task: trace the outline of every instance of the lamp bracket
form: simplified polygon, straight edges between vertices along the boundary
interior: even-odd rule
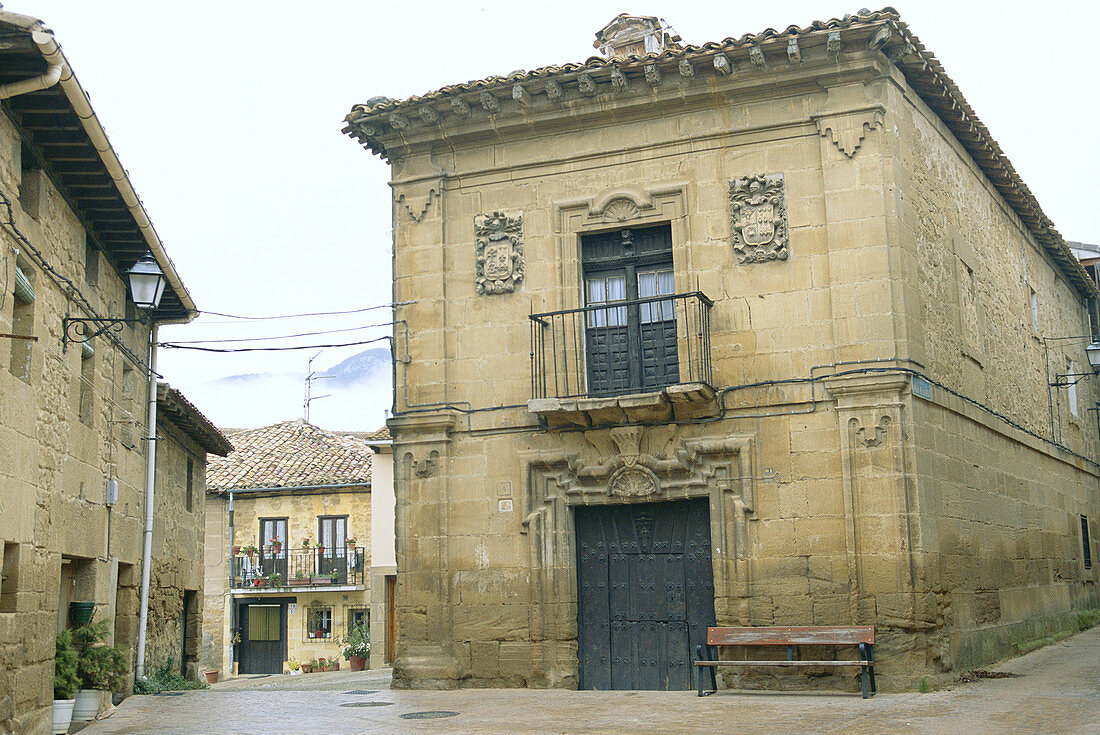
[[[63,317],[63,352],[67,351],[68,343],[80,344],[88,342],[94,338],[110,331],[118,333],[122,331],[124,325],[131,323],[146,323],[146,319],[137,318],[133,319],[121,318],[79,318]]]
[[[1048,384],[1052,387],[1067,387],[1075,385],[1085,378],[1095,377],[1095,373],[1068,373],[1066,374],[1059,374],[1055,376],[1055,381]]]

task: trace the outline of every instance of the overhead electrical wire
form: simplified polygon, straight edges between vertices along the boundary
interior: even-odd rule
[[[273,320],[310,317],[343,315],[361,313],[374,310],[417,303],[413,301],[405,301],[372,306],[350,310],[307,313],[265,316],[251,316],[235,315],[213,311],[201,310],[199,314],[207,314],[226,318],[242,320]]]
[[[225,348],[203,347],[180,343],[166,342],[158,343],[160,347],[168,349],[194,350],[199,351],[219,353],[289,351],[307,349],[331,348],[346,347],[364,345],[391,339],[388,335],[374,339],[344,343],[330,344],[315,344],[292,346],[258,347]]]
[[[260,337],[193,340],[173,341],[160,344],[174,347],[184,345],[267,341],[337,333],[358,331],[366,329],[392,326],[394,322],[384,322],[352,327],[292,334]]]

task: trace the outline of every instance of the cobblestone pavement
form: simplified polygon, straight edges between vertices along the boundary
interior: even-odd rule
[[[691,692],[584,692],[557,690],[506,690],[408,691],[387,689],[388,676],[382,671],[239,679],[177,696],[137,696],[129,698],[110,717],[83,729],[83,735],[206,733],[228,734],[445,733],[724,733],[891,734],[932,733],[976,735],[987,733],[1040,733],[1044,735],[1100,735],[1100,631],[1099,627],[990,669],[1018,674],[1015,678],[984,679],[929,694],[881,694],[867,701],[854,695],[827,693],[739,693],[726,691],[701,699]],[[417,719],[400,717],[420,712],[453,712],[452,716]]]

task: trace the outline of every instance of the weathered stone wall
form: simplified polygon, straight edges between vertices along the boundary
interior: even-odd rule
[[[223,670],[223,676],[232,672],[233,653],[229,638],[230,621],[226,611],[226,600],[228,592],[228,554],[225,550],[229,534],[227,500],[215,495],[206,495],[204,499],[205,533],[204,558],[204,592],[200,664],[206,670],[216,669]]]
[[[1091,331],[1083,298],[1074,290],[1020,220],[934,114],[911,94],[896,89],[892,94],[899,134],[894,138],[899,248],[906,264],[904,281],[920,303],[909,318],[907,331],[914,356],[929,377],[964,395],[978,406],[933,386],[932,401],[914,400],[916,502],[920,520],[920,589],[928,611],[925,621],[953,631],[941,639],[932,663],[941,670],[961,669],[1011,654],[1017,645],[1075,625],[1073,611],[1098,605],[1096,570],[1084,570],[1080,517],[1100,518],[1096,461],[1100,438],[1089,410],[1100,396],[1095,379],[1065,378],[1066,372],[1089,373],[1084,347]],[[1070,410],[1070,388],[1048,386],[1062,375],[1061,383],[1075,382],[1076,410]],[[1000,413],[1030,433],[1016,430],[990,412]]]
[[[205,451],[170,422],[158,421],[157,472],[155,501],[153,561],[151,575],[146,656],[146,668],[150,673],[165,668],[195,678],[201,678],[198,659],[201,640],[204,581],[203,551],[205,540]],[[185,609],[185,598],[190,600]]]
[[[96,601],[95,619],[113,619],[115,636],[129,647],[136,644],[137,581],[141,564],[147,429],[144,410],[148,387],[144,377],[148,328],[129,324],[117,336],[136,361],[106,337],[96,337],[90,344],[95,353],[83,367],[90,384],[83,390],[81,345],[62,346],[62,319],[67,315],[79,317],[86,315],[6,226],[0,229],[0,333],[12,332],[15,304],[13,293],[16,265],[25,272],[35,291],[29,332],[38,340],[27,343],[0,337],[0,539],[3,543],[3,584],[0,588],[0,625],[6,645],[0,659],[0,727],[20,732],[47,732],[51,715],[53,636],[68,623],[69,600]],[[84,229],[52,183],[40,172],[21,170],[19,137],[7,118],[0,115],[0,191],[11,203],[15,226],[59,275],[70,280],[100,314],[119,315],[125,313],[126,285],[101,252],[93,276],[86,273]],[[172,555],[196,560],[201,554],[201,539],[173,538]],[[119,500],[111,509],[105,503],[107,481],[118,480]],[[29,345],[29,356],[13,372],[11,353]],[[24,201],[37,200],[37,217],[22,208],[20,190],[22,184]]]

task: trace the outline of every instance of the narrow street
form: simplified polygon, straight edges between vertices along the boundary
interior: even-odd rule
[[[867,701],[852,695],[823,692],[743,694],[725,691],[699,700],[693,692],[584,692],[553,690],[510,690],[402,691],[389,689],[385,671],[251,678],[220,683],[207,691],[186,692],[177,696],[134,696],[123,703],[111,716],[80,731],[85,735],[204,733],[246,734],[311,733],[704,733],[931,733],[980,735],[986,733],[1029,733],[1087,735],[1100,733],[1100,626],[990,669],[1016,676],[982,679],[933,693],[881,694]]]

